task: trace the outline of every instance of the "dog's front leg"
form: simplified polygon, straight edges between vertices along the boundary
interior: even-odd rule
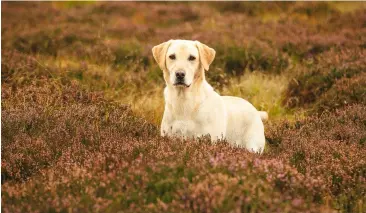
[[[212,141],[216,141],[218,140],[225,139],[226,135],[226,132],[225,125],[223,125],[220,123],[213,124],[211,123],[206,125],[203,131],[204,134],[202,135],[210,135]]]
[[[190,138],[195,136],[195,124],[193,121],[185,120],[177,120],[172,123],[172,125],[171,130],[173,135],[176,136],[184,138]]]
[[[163,118],[161,124],[161,136],[172,136],[172,120],[171,118],[166,111],[164,111]]]

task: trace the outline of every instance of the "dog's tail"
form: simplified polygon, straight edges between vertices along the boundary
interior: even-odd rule
[[[264,111],[258,111],[262,121],[264,121],[268,120],[268,113]]]

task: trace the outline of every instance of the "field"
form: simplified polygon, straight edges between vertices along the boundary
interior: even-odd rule
[[[222,2],[218,3],[200,2],[137,2],[2,2],[1,116],[1,211],[10,213],[23,212],[360,212],[366,211],[366,2],[289,2],[284,3]],[[164,107],[162,91],[165,83],[161,72],[152,57],[151,48],[164,41],[175,38],[198,40],[217,50],[216,58],[206,74],[208,81],[220,94],[244,97],[259,109],[269,112],[269,121],[265,123],[266,147],[263,155],[252,154],[243,149],[229,146],[224,140],[213,145],[206,137],[184,141],[159,136],[159,126]]]

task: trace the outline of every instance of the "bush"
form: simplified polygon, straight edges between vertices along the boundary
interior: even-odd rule
[[[365,47],[364,25],[366,18],[363,3],[221,3],[151,3],[139,2],[117,3],[90,2],[86,4],[64,3],[2,3],[2,94],[2,172],[2,212],[264,212],[365,212],[366,167],[364,158],[366,136],[365,93]],[[160,137],[158,128],[164,108],[163,95],[164,82],[161,71],[152,58],[151,47],[166,40],[175,38],[198,40],[216,49],[217,57],[207,74],[208,81],[222,93],[245,97],[258,108],[270,112],[270,121],[265,123],[267,142],[265,153],[260,156],[230,145],[224,141],[213,143],[206,137],[193,140]],[[310,116],[305,112],[317,112]]]
[[[357,103],[364,103],[363,93],[364,95],[363,82],[366,66],[364,58],[365,52],[363,49],[345,50],[337,50],[333,49],[317,57],[318,62],[315,64],[308,64],[302,71],[298,71],[295,77],[288,86],[284,102],[289,107],[312,107],[316,111],[321,111],[325,109],[334,109],[346,104]]]

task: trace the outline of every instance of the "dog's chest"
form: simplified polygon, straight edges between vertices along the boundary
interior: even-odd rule
[[[193,104],[181,103],[177,104],[168,106],[168,113],[170,118],[169,120],[170,130],[173,134],[189,136],[195,136],[202,133],[204,125],[204,121],[205,121],[204,117],[200,111],[200,104]]]
[[[173,119],[176,120],[187,120],[187,119],[191,120],[195,115],[195,107],[191,104],[176,103],[175,105],[171,104],[168,106],[171,113]]]

